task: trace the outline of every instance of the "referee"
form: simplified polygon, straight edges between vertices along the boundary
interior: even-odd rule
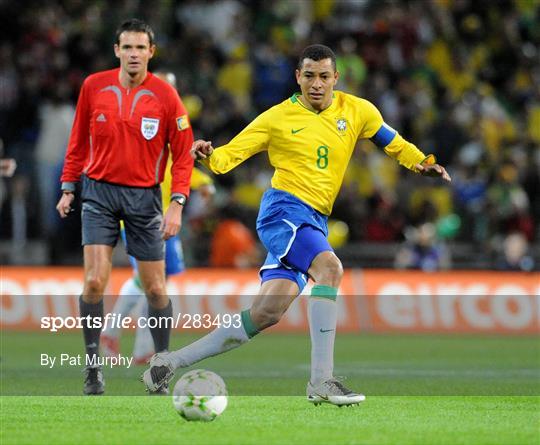
[[[68,216],[75,197],[75,183],[81,181],[82,221],[82,243],[84,251],[84,288],[80,300],[80,315],[88,320],[83,329],[86,350],[84,394],[103,394],[104,382],[98,350],[103,317],[103,295],[109,279],[112,266],[112,252],[120,233],[120,220],[124,220],[128,253],[137,260],[140,279],[149,303],[149,316],[161,319],[157,327],[151,330],[156,352],[168,350],[172,315],[171,303],[166,293],[164,265],[164,240],[177,235],[181,225],[182,210],[188,196],[193,162],[189,153],[193,136],[186,110],[176,90],[148,71],[148,64],[155,52],[154,33],[148,25],[136,18],[123,22],[116,32],[115,54],[121,63],[119,68],[93,74],[86,79],[81,89],[62,174],[62,196],[56,207],[61,217]],[[163,179],[170,147],[172,159],[171,204],[163,217],[159,184]],[[168,392],[168,388],[162,387],[159,392]]]

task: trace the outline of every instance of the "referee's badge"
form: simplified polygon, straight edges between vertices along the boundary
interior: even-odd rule
[[[176,119],[178,131],[182,131],[190,127],[190,125],[189,120],[187,114],[181,116]]]
[[[347,127],[347,120],[344,118],[338,118],[340,119],[336,119],[336,123],[337,131],[338,131],[340,135],[344,135],[346,133]]]
[[[143,136],[146,140],[150,140],[157,135],[159,127],[159,119],[143,117],[141,121],[141,132]]]

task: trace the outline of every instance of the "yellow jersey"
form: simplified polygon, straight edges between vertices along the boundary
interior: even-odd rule
[[[387,154],[395,158],[404,166],[413,171],[415,165],[424,161],[427,157],[412,144],[406,141],[394,130],[387,126],[377,108],[367,100],[335,90],[331,105],[320,113],[307,109],[299,99],[299,93],[262,113],[226,145],[216,148],[210,157],[202,162],[212,171],[218,174],[226,173],[256,153],[268,151],[270,164],[276,169],[272,178],[272,187],[292,194],[325,215],[330,215],[335,200],[341,186],[346,169],[358,138],[374,138]],[[384,133],[384,137],[377,136]]]

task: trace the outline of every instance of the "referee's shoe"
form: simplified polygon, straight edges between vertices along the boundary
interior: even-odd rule
[[[100,395],[104,393],[105,382],[101,366],[87,366],[83,371],[85,374],[84,389],[83,391],[85,395]]]

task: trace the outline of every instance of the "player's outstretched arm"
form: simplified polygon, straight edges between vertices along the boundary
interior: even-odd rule
[[[211,155],[213,151],[212,143],[209,141],[199,140],[195,140],[191,148],[190,153],[193,159],[198,160],[205,159]]]
[[[382,115],[374,105],[367,101],[362,99],[359,103],[365,120],[365,124],[360,137],[368,138],[379,147],[384,149],[385,153],[398,161],[402,166],[426,176],[439,177],[450,183],[451,179],[445,168],[436,163],[435,156],[431,154],[427,156],[413,144],[408,142],[395,130],[384,122]]]

